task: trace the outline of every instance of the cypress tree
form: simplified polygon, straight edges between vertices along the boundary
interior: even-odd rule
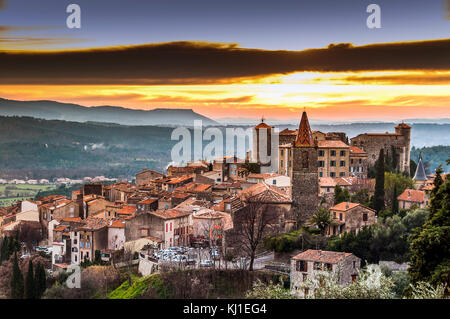
[[[35,289],[36,291],[35,284],[35,280],[33,268],[33,264],[31,258],[29,261],[28,271],[26,277],[25,288],[25,298],[28,299],[35,299]]]
[[[5,260],[6,260],[9,258],[8,253],[9,246],[8,242],[8,238],[9,237],[5,236],[2,241],[2,243],[0,251],[0,264]]]
[[[398,198],[397,200],[398,195],[397,184],[394,184],[393,196],[392,201],[392,214],[394,215],[398,213]]]
[[[381,149],[380,151],[378,160],[376,165],[376,180],[374,198],[374,209],[378,212],[384,209],[385,209],[385,205],[384,194],[385,196],[384,186],[385,168],[384,149]]]
[[[35,297],[39,299],[41,298],[46,289],[46,275],[45,270],[42,264],[39,262],[36,267],[35,276],[35,289],[36,293]]]
[[[14,261],[13,266],[13,272],[10,284],[10,292],[11,298],[16,299],[23,299],[24,293],[24,280],[19,266],[17,257],[17,253],[15,253]]]

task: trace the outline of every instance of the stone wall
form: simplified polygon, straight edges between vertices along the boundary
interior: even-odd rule
[[[292,148],[293,154],[292,192],[293,210],[300,222],[302,224],[309,220],[310,218],[317,210],[319,202],[319,187],[317,161],[317,147],[296,147]]]

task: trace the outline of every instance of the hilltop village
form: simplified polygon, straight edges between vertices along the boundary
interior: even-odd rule
[[[22,256],[28,257],[41,250],[52,256],[48,271],[55,274],[65,271],[73,265],[124,263],[127,255],[137,266],[140,273],[146,275],[159,272],[161,265],[195,267],[220,267],[229,261],[236,267],[251,269],[265,269],[289,274],[291,292],[300,296],[307,296],[312,292],[301,284],[317,271],[340,269],[339,280],[343,285],[355,281],[366,260],[354,251],[331,250],[320,241],[311,241],[316,234],[326,238],[338,238],[347,233],[357,234],[367,227],[378,223],[383,210],[397,211],[428,207],[436,175],[426,175],[421,157],[414,176],[410,179],[410,149],[411,127],[404,123],[397,124],[394,133],[365,133],[349,139],[345,133],[337,132],[324,133],[311,130],[306,112],[303,111],[298,130],[284,130],[280,132],[278,154],[269,154],[278,169],[272,172],[273,163],[261,163],[257,155],[262,143],[270,143],[273,128],[263,121],[253,128],[256,137],[261,129],[266,131],[266,139],[255,138],[246,159],[228,156],[210,161],[193,161],[182,167],[169,166],[166,173],[150,170],[143,170],[136,174],[135,183],[119,182],[108,185],[97,182],[86,183],[69,198],[61,195],[53,195],[21,201],[9,207],[0,207],[0,237],[12,237],[23,232],[33,233],[31,248],[21,250]],[[381,210],[376,203],[376,181],[374,176],[381,155],[395,174],[409,180],[401,190],[396,189],[392,198],[384,198]],[[302,234],[302,246],[291,250],[271,248],[270,243],[286,234]],[[409,266],[386,258],[392,269],[405,269]]]

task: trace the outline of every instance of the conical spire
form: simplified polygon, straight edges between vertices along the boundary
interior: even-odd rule
[[[307,115],[305,111],[304,111],[301,119],[295,144],[295,146],[314,146],[314,143]]]
[[[419,159],[414,177],[413,179],[415,180],[422,181],[426,181],[427,179],[426,173],[424,167],[422,159],[422,153],[420,153],[419,158]]]

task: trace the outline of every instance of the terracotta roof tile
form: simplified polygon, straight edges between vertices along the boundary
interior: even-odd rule
[[[416,190],[410,189],[406,189],[399,197],[398,195],[398,200],[408,201],[410,202],[423,203],[425,198],[425,192],[423,191]]]
[[[359,203],[346,202],[342,202],[330,208],[330,210],[346,211],[351,209],[360,205]]]
[[[355,146],[350,146],[350,154],[359,154],[363,155],[368,153],[363,150]]]
[[[319,148],[349,148],[349,145],[339,140],[319,140],[318,143]]]
[[[165,210],[159,210],[148,213],[157,216],[164,219],[172,219],[190,215],[190,212],[177,209],[169,209]]]
[[[298,260],[312,261],[315,262],[330,263],[334,264],[338,263],[343,260],[343,259],[352,255],[351,253],[339,252],[330,251],[314,250],[310,249],[308,250],[303,252],[293,257],[293,259]]]

